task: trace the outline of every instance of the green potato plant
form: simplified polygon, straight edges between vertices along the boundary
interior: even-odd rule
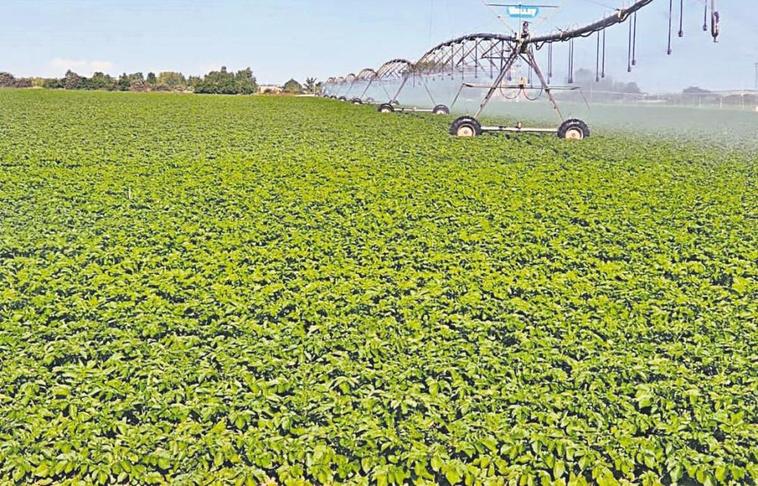
[[[320,99],[2,90],[0,94],[0,484],[328,484],[561,485],[754,484],[758,478],[757,302],[756,155],[750,152],[610,134],[571,144],[549,137],[455,139],[446,135],[447,120],[421,116],[380,116],[374,110]]]

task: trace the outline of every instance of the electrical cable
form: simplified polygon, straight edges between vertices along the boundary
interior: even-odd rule
[[[544,86],[542,86],[535,97],[531,97],[527,94],[527,90],[522,88],[521,91],[523,95],[524,98],[529,101],[536,101],[542,97],[544,93]]]
[[[520,95],[520,89],[516,91],[515,95],[512,96],[506,95],[504,89],[508,89],[506,87],[500,86],[499,89],[501,95],[504,99],[509,100],[513,100],[517,99]]]

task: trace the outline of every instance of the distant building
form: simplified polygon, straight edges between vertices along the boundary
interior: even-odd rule
[[[283,92],[283,88],[281,86],[275,85],[259,85],[258,88],[258,93],[261,94],[280,94]]]

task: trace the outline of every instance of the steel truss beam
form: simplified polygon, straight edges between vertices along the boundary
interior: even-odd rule
[[[453,101],[454,105],[464,88],[472,87],[465,82],[467,76],[479,77],[480,75],[494,80],[481,103],[476,115],[478,118],[498,89],[503,89],[503,83],[517,61],[522,60],[534,71],[556,112],[562,117],[549,85],[536,60],[535,51],[556,42],[565,42],[580,37],[588,37],[595,33],[626,21],[636,12],[653,2],[653,0],[637,0],[630,7],[618,9],[611,15],[591,24],[575,29],[557,32],[541,36],[531,36],[528,27],[528,23],[524,23],[523,30],[515,35],[480,33],[463,36],[442,43],[429,50],[415,63],[400,59],[388,61],[376,71],[364,70],[358,76],[350,75],[341,83],[335,80],[335,86],[344,86],[345,82],[349,84],[348,93],[358,79],[368,80],[368,85],[360,97],[364,96],[368,89],[374,82],[387,80],[400,81],[400,86],[394,96],[390,97],[390,103],[395,103],[410,79],[419,78],[434,104],[435,100],[426,82],[426,78],[444,75],[454,78],[459,74],[463,80],[460,90]],[[360,75],[365,72],[374,74],[368,78]]]

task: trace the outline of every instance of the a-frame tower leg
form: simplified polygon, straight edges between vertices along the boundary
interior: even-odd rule
[[[553,95],[549,85],[540,69],[532,48],[530,46],[525,53],[526,60],[532,68],[540,80],[542,87],[554,109],[558,114],[562,122],[564,118]]]
[[[477,111],[474,117],[478,119],[493,96],[497,89],[499,89],[508,72],[520,55],[521,45],[520,43],[517,45],[512,46],[512,50],[503,67],[486,94]]]

